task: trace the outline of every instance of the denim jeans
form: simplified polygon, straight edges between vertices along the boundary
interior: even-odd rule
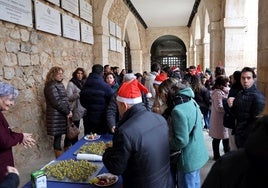
[[[186,173],[179,171],[178,172],[178,187],[181,188],[199,188],[201,187],[200,182],[200,170],[197,170],[192,172]]]

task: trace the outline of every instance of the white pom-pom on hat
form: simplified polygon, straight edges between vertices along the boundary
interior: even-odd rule
[[[152,94],[151,93],[147,93],[146,97],[149,98],[153,97],[152,96]]]

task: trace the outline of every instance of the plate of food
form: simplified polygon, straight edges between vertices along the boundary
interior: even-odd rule
[[[85,136],[84,137],[85,140],[92,141],[93,141],[98,139],[102,136],[95,133],[93,134],[89,134]]]
[[[74,155],[81,154],[95,154],[100,155],[102,156],[104,152],[107,147],[111,147],[112,145],[112,141],[110,141],[106,142],[102,141],[97,142],[99,141],[95,142],[85,142],[79,149],[74,152]]]
[[[93,184],[100,187],[105,187],[115,184],[118,180],[118,176],[114,175],[110,173],[105,173],[101,174],[95,177],[93,181]]]
[[[71,160],[53,161],[52,161],[46,165],[42,168],[46,173],[48,182],[49,181],[61,182],[76,183],[83,183],[87,184],[91,178],[95,178],[100,171],[103,167],[103,164],[94,162],[94,163],[90,162],[86,160],[81,160],[75,161],[77,160],[69,159]]]

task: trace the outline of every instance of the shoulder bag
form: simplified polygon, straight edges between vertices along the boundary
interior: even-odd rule
[[[71,119],[68,119],[67,131],[66,135],[69,140],[72,140],[78,136],[80,132],[79,128],[75,126],[75,125],[72,121]]]

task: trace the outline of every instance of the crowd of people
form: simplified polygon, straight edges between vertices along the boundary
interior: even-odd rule
[[[169,188],[176,187],[183,188],[216,187],[221,184],[225,187],[240,187],[253,182],[242,179],[233,178],[233,182],[228,184],[220,179],[232,169],[227,160],[239,163],[247,163],[246,174],[240,175],[244,178],[253,173],[249,169],[256,170],[255,164],[262,167],[257,159],[263,161],[267,160],[258,155],[267,151],[259,152],[260,144],[256,142],[265,140],[265,125],[267,125],[267,117],[257,121],[265,106],[265,97],[256,87],[256,74],[253,68],[245,67],[240,71],[235,71],[229,78],[225,73],[223,66],[217,66],[213,74],[211,70],[207,69],[203,72],[199,67],[191,66],[182,72],[177,66],[171,67],[157,63],[152,63],[150,72],[134,73],[130,70],[120,69],[116,66],[94,64],[91,72],[87,75],[85,70],[79,66],[73,73],[65,89],[63,82],[64,70],[57,66],[51,68],[47,74],[45,82],[44,93],[46,101],[46,120],[47,134],[53,137],[53,147],[56,158],[78,141],[78,137],[71,140],[66,137],[67,124],[73,122],[78,128],[83,125],[85,135],[93,133],[100,134],[113,134],[113,145],[105,150],[103,157],[103,162],[108,171],[117,175],[123,175],[123,187]],[[2,112],[14,105],[14,101],[18,94],[18,90],[8,83],[0,82],[0,157],[1,161],[0,172],[0,187],[10,183],[10,176],[15,179],[12,183],[18,184],[18,173],[14,166],[12,151],[12,146],[19,144],[30,147],[36,143],[31,133],[13,133]],[[213,159],[216,161],[208,175],[203,185],[201,185],[200,170],[207,162],[209,158],[203,135],[203,130],[207,130],[212,140]],[[225,156],[220,156],[220,145],[222,141]],[[237,173],[244,173],[238,169]],[[258,134],[263,134],[258,138]],[[61,146],[64,137],[63,146]],[[258,153],[254,153],[256,149]]]

